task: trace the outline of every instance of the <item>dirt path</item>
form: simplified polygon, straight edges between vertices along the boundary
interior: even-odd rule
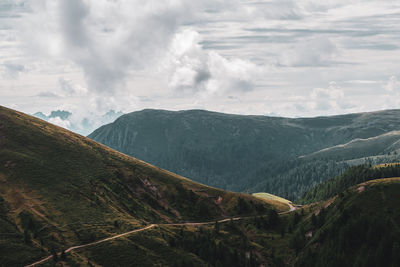
[[[190,222],[180,223],[158,224],[151,224],[145,227],[110,237],[90,243],[71,247],[65,250],[65,253],[68,253],[74,250],[83,248],[95,245],[102,243],[119,238],[135,233],[147,230],[153,228],[157,226],[199,226],[213,224],[217,221],[209,221],[207,222]],[[249,218],[253,218],[255,216],[248,216],[244,217],[238,217],[222,219],[216,222],[221,223],[227,222],[231,220],[236,221]],[[30,267],[37,266],[53,258],[53,254],[41,260],[24,267]],[[282,212],[278,214],[284,214],[295,210],[297,208],[288,203],[290,210],[286,212]]]
[[[279,214],[281,215],[285,214],[290,213],[298,209],[299,209],[299,208],[293,205],[291,204],[293,203],[287,203],[288,207],[289,205],[289,210],[284,212],[280,212]]]
[[[298,210],[298,208],[294,206],[290,203],[288,203],[289,208],[290,208],[289,212],[295,211],[297,208]]]
[[[134,230],[121,234],[90,243],[82,245],[76,246],[71,247],[66,250],[65,249],[65,253],[68,253],[74,250],[98,244],[105,242],[122,237],[128,235],[139,232],[147,230],[152,228],[156,226],[156,224],[152,224],[147,226],[146,227]],[[41,260],[26,266],[27,267],[36,266],[41,264],[53,258],[53,255],[51,255]]]

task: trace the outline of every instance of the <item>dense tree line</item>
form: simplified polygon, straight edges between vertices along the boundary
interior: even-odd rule
[[[263,181],[256,186],[252,188],[251,191],[258,192],[267,192],[289,199],[293,201],[301,197],[303,193],[326,180],[334,177],[340,174],[348,168],[347,164],[343,162],[316,160],[311,161],[299,159],[293,160],[277,162],[266,166],[255,173],[252,179]]]
[[[301,203],[309,203],[324,200],[329,198],[341,192],[354,185],[367,181],[381,178],[400,177],[400,165],[389,165],[385,167],[373,167],[369,165],[360,165],[351,167],[339,176],[324,182],[318,185],[311,190],[305,193],[299,201]]]
[[[232,222],[229,226],[231,231],[233,231],[241,236],[240,240],[235,240],[236,245],[232,245],[226,238],[219,238],[219,223],[216,222],[213,230],[202,228],[197,232],[188,232],[182,228],[177,236],[169,239],[169,247],[187,251],[196,255],[210,266],[222,267],[223,266],[244,266],[248,267],[259,266],[257,258],[251,248],[245,233],[244,233]],[[180,267],[194,266],[192,261],[179,258],[177,258],[172,266]]]

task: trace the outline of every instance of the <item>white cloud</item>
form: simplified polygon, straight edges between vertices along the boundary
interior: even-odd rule
[[[59,85],[60,88],[63,93],[63,95],[70,96],[85,96],[88,92],[87,88],[84,87],[77,84],[74,84],[73,82],[62,77],[60,77],[58,81]]]
[[[336,57],[338,51],[336,45],[328,38],[324,37],[320,37],[307,40],[303,41],[291,47],[289,51],[283,52],[278,62],[278,64],[285,66],[319,66],[330,65]]]
[[[42,91],[44,92],[41,92],[35,96],[46,98],[56,98],[60,97],[60,96],[52,92],[46,91]]]
[[[128,0],[3,0],[0,6],[0,104],[10,106],[12,102],[21,110],[31,113],[41,110],[45,112],[62,108],[73,112],[70,125],[80,125],[85,117],[89,124],[110,109],[130,111],[146,108],[180,109],[185,108],[204,108],[216,111],[263,114],[271,112],[288,116],[312,116],[387,108],[399,108],[398,95],[399,44],[400,32],[396,30],[400,22],[400,1],[358,0],[353,1],[337,0],[318,1],[314,0],[210,0],[198,1],[182,0],[150,1]],[[343,96],[328,87],[329,81],[335,81],[343,87],[332,89],[342,91]],[[387,82],[388,73],[394,77]],[[349,103],[357,108],[349,108]]]
[[[176,34],[170,48],[170,52],[164,64],[170,74],[169,87],[181,92],[190,93],[195,93],[200,96],[206,96],[231,92],[245,92],[253,89],[256,78],[262,71],[262,67],[256,65],[248,61],[236,58],[228,59],[214,51],[205,51],[199,43],[201,42],[201,37],[197,32],[187,29]]]
[[[17,79],[21,73],[25,72],[26,70],[25,66],[22,64],[20,64],[12,62],[4,62],[4,63],[0,65],[0,76],[2,76],[4,78],[13,79]]]
[[[54,117],[56,118],[50,118],[48,121],[51,123],[67,129],[69,129],[71,127],[71,123],[67,120],[63,120],[59,117]]]
[[[327,88],[314,88],[310,96],[311,100],[310,107],[315,110],[326,111],[336,111],[340,111],[352,108],[353,106],[345,97],[344,90],[337,85],[336,82],[332,81]]]
[[[184,0],[167,0],[163,1],[153,0],[146,1],[132,0],[120,0],[116,1],[100,0],[42,0],[33,2],[33,12],[25,21],[26,40],[33,44],[32,48],[52,58],[64,58],[72,61],[84,71],[88,85],[89,90],[101,93],[114,93],[119,86],[123,85],[125,78],[130,70],[137,70],[154,67],[159,58],[163,57],[165,50],[178,28],[184,23],[195,20],[196,14],[209,5],[223,4],[225,1],[203,1],[198,3]],[[34,32],[31,31],[33,27],[37,27]]]
[[[398,81],[396,76],[391,76],[385,87],[386,90],[390,92],[395,92],[400,90],[400,81]]]

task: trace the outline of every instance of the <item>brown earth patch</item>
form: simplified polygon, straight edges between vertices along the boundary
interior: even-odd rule
[[[7,190],[4,195],[8,203],[10,203],[11,209],[12,207],[12,212],[18,214],[22,211],[24,210],[29,211],[39,216],[40,217],[45,218],[45,216],[41,213],[43,202],[41,201],[36,197],[32,196],[34,194],[30,194],[26,192],[23,188],[19,187],[12,187]]]
[[[325,209],[327,208],[336,200],[337,196],[336,196],[332,198],[327,201],[326,202],[325,204],[324,202],[323,208]],[[322,209],[319,209],[314,212],[314,213],[316,216],[319,215],[319,214],[321,210]]]
[[[2,173],[0,173],[0,183],[4,183],[7,182],[6,176]]]
[[[11,161],[6,161],[4,165],[4,167],[8,168],[12,168],[16,166],[16,163],[15,163]]]
[[[358,193],[360,193],[364,191],[365,191],[365,186],[363,185],[357,188]]]

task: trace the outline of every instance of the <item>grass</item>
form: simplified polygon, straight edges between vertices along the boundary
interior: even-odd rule
[[[291,204],[292,202],[288,200],[281,197],[277,196],[267,193],[253,193],[252,195],[256,197],[261,199],[277,208],[280,211],[285,211],[289,210],[289,208],[288,204]]]
[[[384,168],[392,166],[396,166],[400,165],[400,162],[395,162],[397,163],[385,163],[373,166],[375,167],[373,168]]]

